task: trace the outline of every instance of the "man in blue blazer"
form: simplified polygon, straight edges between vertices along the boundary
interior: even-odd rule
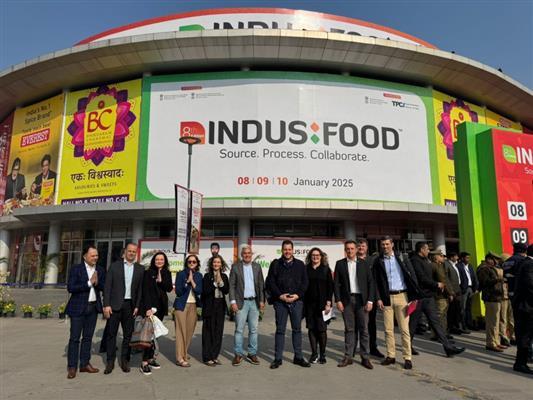
[[[91,346],[97,319],[97,314],[102,312],[101,293],[104,287],[105,277],[105,271],[96,265],[98,258],[98,251],[92,244],[83,250],[83,262],[72,267],[69,273],[67,290],[71,295],[66,308],[66,313],[70,318],[71,322],[68,349],[68,379],[75,378],[79,360],[79,372],[96,373],[100,371],[90,364]],[[80,337],[83,333],[83,337],[80,345]]]

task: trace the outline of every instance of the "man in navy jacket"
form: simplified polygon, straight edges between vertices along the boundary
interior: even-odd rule
[[[104,287],[105,277],[105,271],[96,265],[98,258],[98,250],[91,244],[83,252],[83,262],[72,267],[69,273],[67,290],[71,295],[66,308],[66,313],[71,318],[70,337],[68,347],[68,379],[75,378],[79,360],[79,372],[96,373],[100,371],[90,364],[91,346],[97,319],[97,314],[102,312],[101,293]],[[80,345],[80,337],[83,333],[83,337]]]

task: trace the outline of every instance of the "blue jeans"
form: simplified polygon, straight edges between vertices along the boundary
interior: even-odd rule
[[[86,367],[89,363],[91,354],[91,349],[92,341],[97,319],[97,314],[96,305],[89,303],[85,312],[81,316],[71,317],[70,336],[68,347],[67,359],[68,361],[68,368],[78,368],[78,362],[80,368]],[[80,347],[80,337],[83,332],[83,336]]]
[[[248,343],[248,354],[253,355],[257,355],[258,345],[258,332],[259,310],[255,300],[244,300],[242,308],[236,313],[235,320],[235,342],[234,351],[235,355],[244,356],[243,343],[244,339],[243,336],[245,324],[248,323],[249,334]]]
[[[303,302],[299,300],[290,304],[279,301],[274,302],[276,328],[275,339],[275,360],[282,360],[284,348],[286,326],[288,317],[290,316],[292,335],[292,341],[294,352],[294,359],[303,359],[302,348],[302,340],[301,325],[303,309]]]

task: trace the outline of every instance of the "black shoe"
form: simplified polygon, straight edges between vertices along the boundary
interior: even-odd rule
[[[500,339],[500,343],[502,346],[506,346],[509,347],[510,345],[510,340],[505,337],[501,337]]]
[[[310,358],[309,361],[310,364],[316,364],[318,361],[318,355],[316,353],[312,353]]]
[[[454,338],[452,335],[448,334],[447,333],[446,338],[449,340],[453,340]]]
[[[298,365],[305,368],[309,368],[311,366],[309,362],[302,358],[294,358],[293,363],[296,365]]]
[[[320,355],[320,357],[318,361],[319,364],[326,364],[326,358],[324,354]]]
[[[438,341],[440,342],[439,338],[437,336],[434,336],[430,337],[430,340],[433,341]]]
[[[455,355],[459,354],[465,351],[465,348],[463,347],[459,347],[453,346],[444,349],[447,356],[447,357],[451,357]]]
[[[279,368],[282,364],[282,360],[274,360],[270,365],[270,369],[275,369]]]
[[[148,363],[148,366],[152,369],[160,369],[161,367],[159,363],[154,359]]]
[[[516,339],[511,339],[510,341],[510,345],[515,346],[516,346],[516,343],[517,345]]]
[[[533,370],[531,369],[526,365],[520,365],[514,364],[513,369],[514,371],[522,373],[529,374],[533,375]]]
[[[129,361],[127,360],[122,360],[120,364],[122,371],[126,373],[129,373],[131,369],[130,370]]]
[[[458,328],[451,328],[450,330],[450,334],[452,334],[461,335],[463,331]]]
[[[462,329],[461,327],[460,332],[461,330],[461,334],[471,334],[471,331],[467,329]]]
[[[395,364],[396,361],[395,358],[386,357],[381,363],[381,365],[385,366]]]
[[[370,351],[370,355],[374,356],[378,358],[385,358],[385,357],[379,350],[379,349],[375,348],[377,349],[374,349]]]
[[[108,362],[105,368],[104,373],[105,374],[109,374],[113,371],[114,367],[114,362]]]
[[[412,347],[411,351],[412,355],[418,356],[420,354],[416,349]]]
[[[404,369],[409,370],[413,369],[412,368],[412,364],[411,360],[405,360],[404,365]]]
[[[141,365],[140,368],[140,372],[144,375],[151,375],[151,369],[149,365]]]

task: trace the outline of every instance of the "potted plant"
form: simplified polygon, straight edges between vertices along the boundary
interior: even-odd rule
[[[14,301],[10,301],[3,305],[3,313],[5,317],[14,317],[15,315],[16,305]]]
[[[65,319],[65,317],[66,303],[63,303],[59,305],[57,309],[59,314],[59,319]]]
[[[47,304],[42,304],[38,306],[37,310],[41,319],[46,319],[50,313],[52,309],[52,305],[49,303]]]
[[[23,317],[26,318],[32,318],[33,310],[34,312],[34,307],[30,305],[23,304],[21,307],[21,309],[23,313]]]

